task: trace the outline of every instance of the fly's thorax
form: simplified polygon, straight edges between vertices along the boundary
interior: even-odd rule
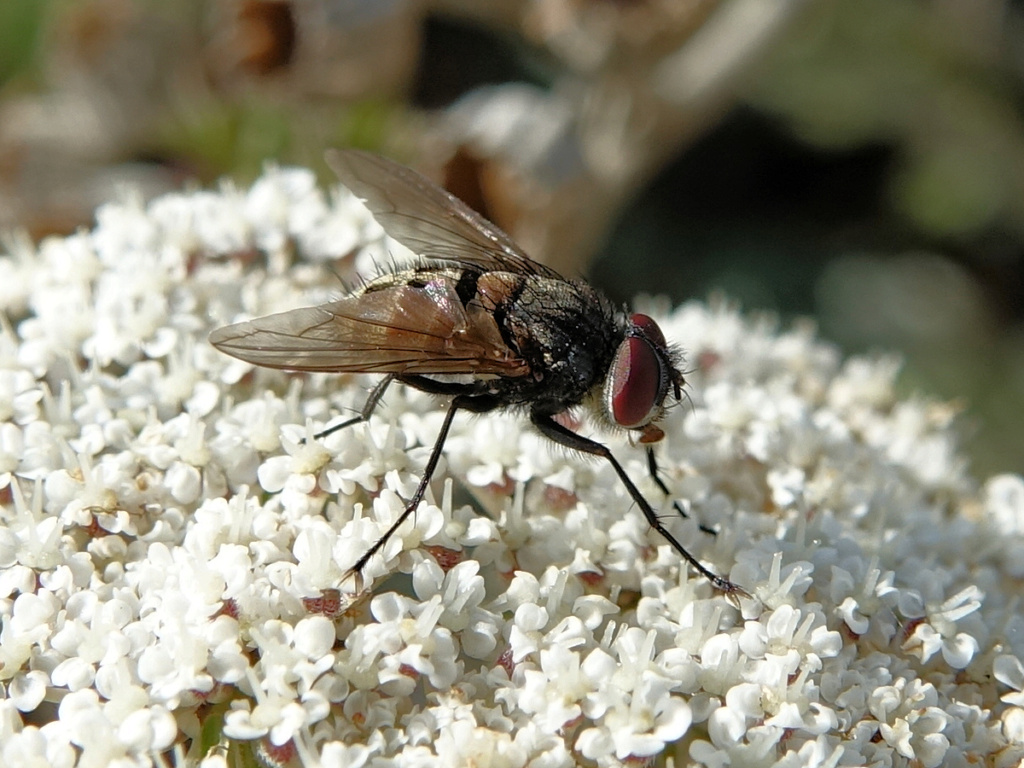
[[[513,275],[515,282],[502,305],[497,308],[495,314],[506,340],[529,364],[535,385],[529,395],[544,402],[547,411],[560,404],[565,408],[580,404],[604,378],[625,329],[624,318],[618,315],[610,302],[592,287],[582,282],[533,276]]]

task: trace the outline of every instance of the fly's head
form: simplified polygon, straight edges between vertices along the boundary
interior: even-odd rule
[[[661,330],[653,319],[643,314],[634,314],[629,317],[626,335],[617,349],[606,379],[604,389],[604,405],[606,414],[613,424],[625,429],[638,431],[640,443],[658,442],[665,434],[655,424],[664,413],[666,396],[671,392],[677,400],[681,399],[684,380],[674,361]]]

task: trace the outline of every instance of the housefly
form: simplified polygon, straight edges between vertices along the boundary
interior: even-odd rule
[[[397,382],[451,400],[416,491],[394,523],[356,562],[350,572],[356,574],[418,507],[437,464],[455,415],[460,411],[483,413],[502,408],[525,410],[533,426],[554,443],[607,460],[651,526],[720,591],[741,594],[741,588],[706,568],[673,537],[607,446],[571,430],[558,417],[576,406],[588,406],[604,424],[631,431],[647,448],[649,472],[667,496],[669,491],[658,477],[652,445],[664,435],[656,425],[670,396],[679,401],[684,382],[677,358],[654,320],[643,314],[627,314],[585,281],[566,278],[529,258],[506,234],[420,174],[382,157],[355,150],[330,152],[328,162],[345,186],[362,200],[386,233],[419,256],[418,266],[388,270],[348,295],[321,306],[302,308],[220,328],[212,333],[209,341],[222,352],[259,366],[297,371],[383,373],[358,416],[339,424],[334,430],[368,419],[390,384]]]

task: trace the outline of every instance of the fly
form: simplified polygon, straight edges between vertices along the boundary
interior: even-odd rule
[[[663,415],[669,395],[679,401],[684,382],[677,359],[656,322],[644,314],[628,314],[583,280],[568,279],[529,258],[506,234],[420,174],[380,156],[354,150],[329,152],[328,162],[343,184],[361,199],[386,233],[421,257],[419,266],[382,273],[349,295],[320,306],[297,309],[216,329],[209,341],[222,352],[259,366],[297,371],[383,373],[359,414],[328,431],[368,420],[390,384],[397,382],[451,400],[417,489],[396,521],[356,562],[349,573],[357,575],[420,504],[434,472],[455,415],[460,411],[479,413],[511,408],[525,411],[534,427],[557,444],[607,460],[650,525],[721,592],[745,594],[741,588],[705,567],[673,537],[607,446],[570,430],[557,417],[575,406],[588,405],[605,424],[631,431],[646,446],[649,470],[658,487],[669,495],[658,475],[652,444],[664,436],[656,424]]]

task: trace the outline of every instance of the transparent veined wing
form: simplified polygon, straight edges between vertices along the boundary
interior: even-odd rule
[[[344,185],[362,200],[386,233],[423,258],[468,263],[486,270],[500,270],[559,279],[558,273],[528,257],[506,233],[471,209],[464,203],[419,173],[381,156],[357,150],[329,150],[326,160]]]
[[[223,352],[259,366],[300,371],[388,373],[497,375],[511,377],[526,375],[530,367],[505,344],[492,313],[476,299],[464,305],[456,292],[456,277],[445,272],[431,272],[416,271],[416,281],[406,281],[401,273],[391,276],[391,281],[320,306],[301,308],[223,327],[210,334],[210,342]]]

